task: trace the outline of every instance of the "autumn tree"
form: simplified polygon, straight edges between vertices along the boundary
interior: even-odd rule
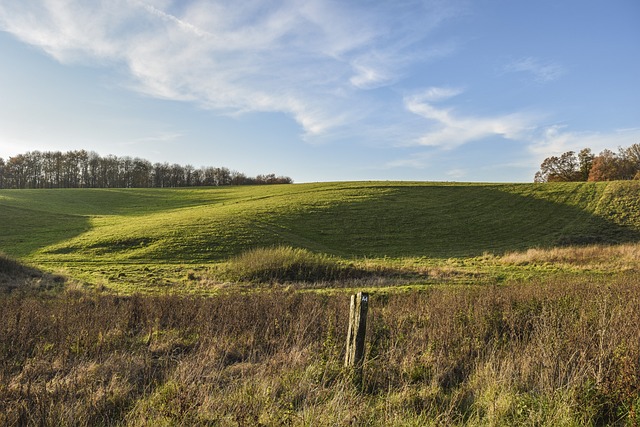
[[[605,149],[599,155],[594,158],[592,167],[590,171],[588,181],[611,181],[621,179],[621,172],[622,166],[619,158],[611,150]]]
[[[568,151],[559,156],[552,156],[545,159],[540,166],[540,171],[536,173],[535,182],[555,182],[578,181],[580,176],[580,172],[578,168],[579,162],[574,151]]]
[[[578,154],[579,171],[580,177],[580,181],[588,181],[590,171],[592,167],[595,156],[590,148],[583,148]]]
[[[640,179],[640,144],[636,143],[627,148],[620,148],[618,156],[619,156],[621,163],[621,175],[624,176],[620,179]]]
[[[624,150],[625,154],[634,165],[636,169],[640,170],[640,143],[636,143]]]
[[[545,159],[542,163],[539,171],[535,174],[534,181],[539,182],[578,181],[604,181],[640,179],[640,144],[634,144],[627,148],[620,147],[617,154],[607,148],[595,157],[590,148],[584,148],[577,155],[572,151],[566,152],[560,156],[552,156]]]

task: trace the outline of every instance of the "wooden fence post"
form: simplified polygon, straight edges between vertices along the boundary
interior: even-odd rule
[[[349,323],[347,339],[345,361],[345,367],[355,367],[361,370],[364,353],[364,348],[366,328],[366,324],[369,296],[367,293],[359,292],[351,297]]]

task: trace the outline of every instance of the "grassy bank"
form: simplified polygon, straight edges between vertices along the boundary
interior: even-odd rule
[[[335,183],[256,187],[180,189],[85,189],[0,191],[0,219],[4,225],[0,233],[0,247],[11,255],[43,262],[71,263],[90,259],[94,261],[197,263],[221,261],[251,248],[286,245],[347,258],[406,257],[473,257],[488,252],[495,254],[532,248],[572,244],[614,243],[637,241],[640,234],[640,184],[633,182],[607,183],[521,184],[490,185],[418,183]]]
[[[568,272],[587,269],[566,263],[522,261],[537,251],[547,252],[587,246],[598,248],[634,244],[640,240],[640,185],[636,182],[532,184],[457,184],[386,182],[353,182],[254,187],[169,189],[84,189],[0,191],[0,250],[45,270],[66,274],[97,288],[121,293],[148,292],[213,293],[228,277],[218,274],[227,261],[257,248],[284,247],[303,251],[337,262],[336,271],[355,267],[358,271],[399,269],[421,284],[431,285],[449,279],[457,283],[471,280],[492,283],[562,270]],[[503,262],[507,254],[516,254],[512,262]],[[604,271],[615,268],[610,261]]]

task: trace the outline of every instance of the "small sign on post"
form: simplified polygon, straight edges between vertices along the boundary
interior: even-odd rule
[[[359,292],[351,297],[349,323],[347,339],[345,361],[345,367],[355,367],[361,370],[364,354],[364,349],[367,313],[368,309],[369,295],[363,292]]]

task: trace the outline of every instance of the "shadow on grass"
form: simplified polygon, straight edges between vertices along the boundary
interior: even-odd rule
[[[0,293],[9,292],[18,290],[23,292],[49,290],[60,287],[66,281],[62,276],[49,274],[38,269],[24,264],[0,252]]]
[[[46,212],[7,206],[0,206],[0,248],[6,253],[15,257],[22,257],[27,256],[44,247],[70,239],[90,229],[90,222],[88,217]]]
[[[477,256],[487,252],[497,254],[536,247],[640,241],[640,228],[620,225],[602,216],[595,215],[582,207],[507,191],[498,186],[434,186],[419,187],[389,186],[390,191],[378,198],[347,205],[339,205],[302,216],[282,218],[291,233],[300,236],[300,243],[311,240],[316,247],[332,248],[331,253],[342,256],[397,257],[429,257],[440,258]],[[562,197],[571,196],[570,191]]]
[[[169,260],[193,263],[221,260],[255,247],[290,246],[343,257],[424,257],[439,258],[479,256],[486,252],[497,254],[531,248],[600,243],[640,242],[640,217],[637,213],[638,188],[620,183],[604,184],[572,184],[553,186],[515,185],[463,185],[362,183],[362,195],[356,186],[334,187],[330,196],[277,201],[267,207],[250,203],[220,214],[219,221],[203,226],[196,222],[183,223],[172,217],[153,226],[167,232],[158,234],[160,242],[154,245],[143,226],[134,235],[106,236],[88,247],[64,246],[51,253],[61,255],[72,254],[74,260],[101,259]],[[90,216],[76,215],[66,199],[57,201],[57,211],[40,211],[20,206],[0,204],[0,249],[14,257],[23,257],[78,236],[91,228]],[[144,209],[132,205],[130,215],[142,215]],[[148,206],[148,212],[155,212],[159,207]],[[44,206],[55,205],[50,199]],[[349,197],[341,198],[343,189]],[[164,196],[171,199],[171,191]],[[160,198],[163,193],[153,193]]]

